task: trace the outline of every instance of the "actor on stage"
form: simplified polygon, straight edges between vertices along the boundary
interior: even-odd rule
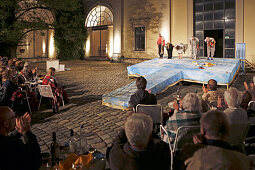
[[[174,46],[177,51],[178,55],[179,55],[178,58],[178,59],[182,59],[183,52],[184,53],[185,53],[187,49],[188,44],[185,44],[181,43],[179,44],[178,44]]]
[[[166,48],[168,55],[168,59],[172,59],[172,53],[174,45],[170,43],[168,43],[166,44]]]
[[[157,41],[158,49],[158,53],[160,58],[163,58],[164,52],[165,41],[163,36],[159,33],[159,37]]]
[[[191,59],[193,59],[198,60],[199,58],[198,59],[199,44],[199,39],[196,37],[192,36],[189,41],[190,46],[191,48],[190,47],[191,55]]]
[[[205,41],[207,44],[207,60],[211,59],[212,61],[213,59],[213,58],[215,51],[215,46],[216,42],[214,38],[210,37],[206,37]],[[211,53],[211,57],[210,55]]]

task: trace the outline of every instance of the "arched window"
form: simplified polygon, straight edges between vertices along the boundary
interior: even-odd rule
[[[92,9],[89,13],[86,19],[85,26],[88,27],[100,26],[107,25],[113,25],[113,15],[109,8],[105,7],[107,6],[98,5]]]

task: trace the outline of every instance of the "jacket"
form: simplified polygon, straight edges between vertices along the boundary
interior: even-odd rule
[[[184,169],[191,170],[244,170],[248,170],[249,168],[249,163],[247,157],[243,154],[232,149],[229,145],[229,144],[223,141],[212,140],[208,140],[203,144],[189,144],[184,147],[177,156],[176,160],[174,161],[175,165],[175,169],[180,170]]]
[[[165,170],[169,170],[170,160],[170,153],[168,144],[165,143],[155,136],[152,139],[144,150],[140,151],[135,151],[135,150],[131,148],[130,144],[129,144],[124,130],[121,130],[119,134],[114,140],[112,146],[108,148],[107,149],[106,157],[108,162],[111,169],[112,170]]]

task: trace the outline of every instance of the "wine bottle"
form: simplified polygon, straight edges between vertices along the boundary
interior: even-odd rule
[[[72,153],[76,153],[77,149],[77,144],[78,146],[77,140],[74,138],[73,133],[74,133],[72,128],[70,131],[69,149],[69,152]]]
[[[51,153],[51,161],[53,167],[55,165],[58,164],[60,155],[60,150],[59,146],[60,146],[56,138],[56,132],[53,132],[52,135],[52,142],[50,147]]]
[[[80,130],[80,154],[84,154],[88,152],[88,149],[86,137],[84,127],[85,126],[81,125]]]

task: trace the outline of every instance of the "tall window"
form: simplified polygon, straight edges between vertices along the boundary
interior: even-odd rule
[[[136,27],[135,30],[135,51],[145,51],[145,27]]]

